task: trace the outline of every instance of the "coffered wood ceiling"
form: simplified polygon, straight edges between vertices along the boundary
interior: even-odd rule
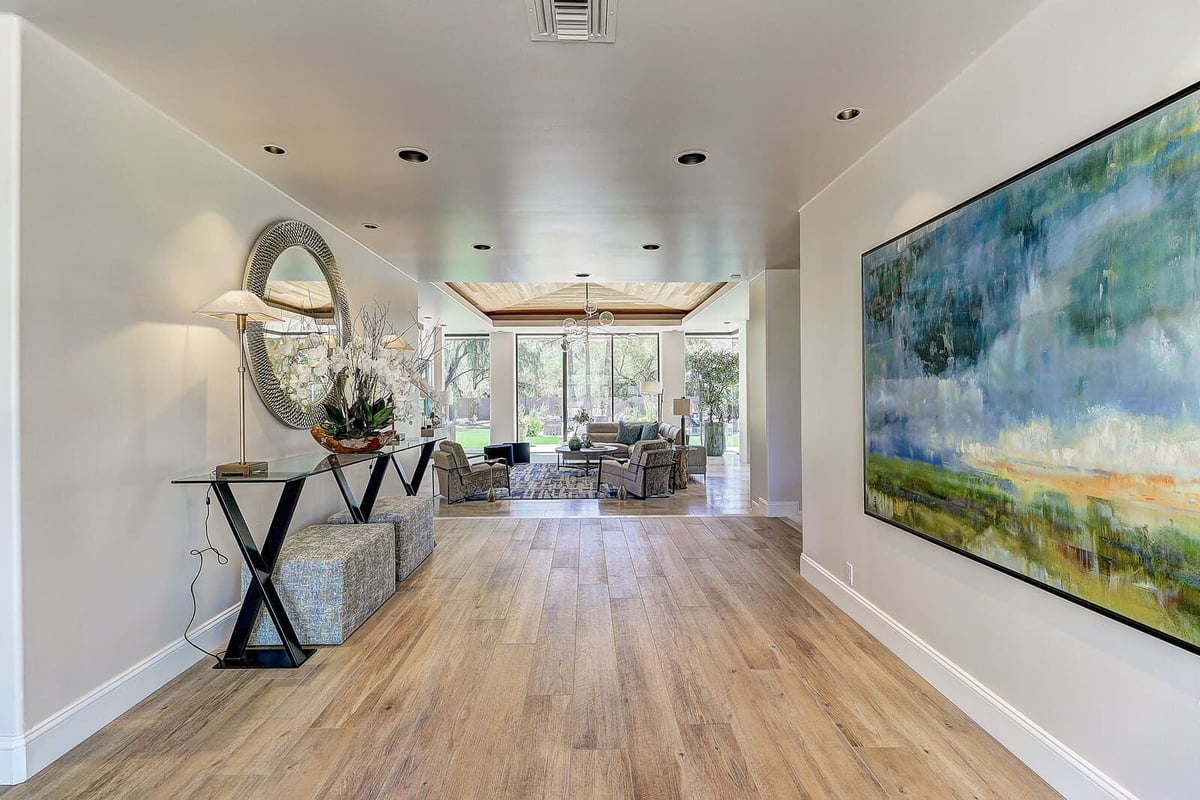
[[[585,283],[448,283],[447,287],[489,317],[548,317],[581,316],[585,298]],[[651,283],[587,283],[587,295],[600,309],[627,316],[651,316],[664,319],[681,318],[711,297],[725,284],[718,282],[686,282],[678,283],[655,282]]]
[[[0,0],[0,8],[21,14],[210,143],[352,235],[415,278],[438,281],[562,281],[583,270],[604,281],[725,281],[732,272],[752,275],[767,267],[798,267],[797,210],[1036,5],[1038,0],[626,0],[614,44],[531,42],[522,0],[391,0],[387,2],[333,2],[326,0]],[[401,162],[394,151],[403,146],[424,148],[433,156],[425,165]],[[681,168],[673,156],[691,148],[710,152],[707,164]],[[865,110],[853,123],[834,122],[834,113],[852,104]],[[267,142],[287,148],[283,157],[264,153]],[[494,245],[487,253],[471,249],[476,242]]]

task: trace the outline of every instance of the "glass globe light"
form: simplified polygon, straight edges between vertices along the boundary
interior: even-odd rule
[[[589,300],[584,303],[583,309],[586,315],[590,316],[594,315],[597,311],[597,307],[594,301]]]
[[[577,329],[578,321],[573,318],[567,318],[563,320],[562,327],[564,331],[569,334],[574,330]]]
[[[599,322],[600,326],[607,328],[612,326],[615,322],[615,318],[612,312],[604,311],[599,316]]]

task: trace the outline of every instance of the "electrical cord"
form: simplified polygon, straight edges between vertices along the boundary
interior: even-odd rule
[[[220,654],[211,652],[197,644],[189,637],[189,633],[198,612],[198,603],[195,588],[197,582],[203,570],[205,553],[211,552],[215,555],[218,563],[223,566],[230,560],[214,546],[211,540],[209,530],[209,522],[211,514],[211,487],[205,497],[206,511],[204,521],[204,532],[207,546],[202,549],[190,549],[190,555],[199,557],[199,561],[196,573],[189,586],[192,603],[191,615],[183,633],[184,640],[195,649],[211,657],[220,663],[224,651]]]

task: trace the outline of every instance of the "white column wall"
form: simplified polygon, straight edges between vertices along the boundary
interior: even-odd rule
[[[746,405],[749,452],[751,500],[757,509],[770,516],[799,516],[801,491],[800,452],[800,323],[799,314],[800,274],[798,270],[765,270],[752,280],[750,286],[750,317],[745,326]]]
[[[747,324],[743,321],[739,331],[738,344],[739,362],[740,366],[739,375],[739,390],[740,428],[741,432],[740,443],[739,461],[744,467],[750,463],[751,445],[749,430],[750,421],[748,412],[749,392],[749,380],[747,340]]]
[[[685,333],[679,330],[672,330],[659,333],[660,360],[659,364],[662,387],[662,418],[678,425],[679,417],[672,414],[672,401],[685,395]]]
[[[19,413],[19,356],[17,346],[19,317],[20,67],[20,20],[12,15],[0,14],[0,315],[4,326],[0,334],[0,436],[0,784],[24,779],[25,767],[23,740],[24,731],[20,548]]]
[[[516,428],[516,341],[514,333],[507,331],[493,331],[490,336],[491,390],[491,437],[493,442],[517,441]]]
[[[747,379],[746,403],[742,411],[746,418],[744,439],[749,446],[750,486],[751,502],[768,494],[768,447],[767,390],[765,376],[767,371],[766,318],[767,307],[766,290],[766,271],[749,281],[749,317],[743,328],[746,356],[743,362]]]

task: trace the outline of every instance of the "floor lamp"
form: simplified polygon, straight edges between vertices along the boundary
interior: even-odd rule
[[[661,422],[662,416],[661,396],[662,388],[661,381],[651,380],[640,382],[639,387],[641,394],[646,395],[655,395],[657,398],[657,413],[656,420]]]
[[[691,413],[691,402],[689,398],[684,397],[682,398],[677,398],[673,400],[673,414],[680,415],[682,435],[682,441],[685,446],[689,444],[689,436],[685,418]]]
[[[265,475],[267,471],[267,461],[247,461],[245,443],[245,380],[247,369],[245,334],[248,321],[269,322],[281,322],[282,318],[271,309],[256,295],[246,290],[230,290],[202,307],[195,309],[195,313],[221,320],[236,321],[239,338],[240,363],[238,369],[240,378],[239,431],[240,457],[238,462],[222,464],[215,468],[216,477],[238,476],[245,477]]]

